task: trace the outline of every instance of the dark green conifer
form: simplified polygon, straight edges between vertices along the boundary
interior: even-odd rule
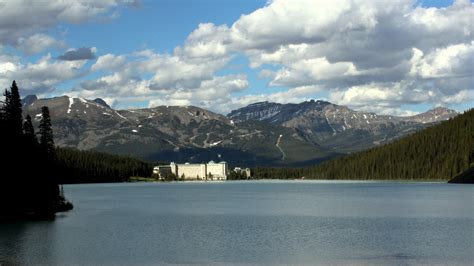
[[[23,125],[24,134],[27,144],[34,146],[37,146],[38,144],[37,138],[35,134],[35,132],[31,119],[30,115],[28,114]]]
[[[4,106],[6,122],[8,124],[9,130],[14,138],[18,141],[23,133],[23,127],[22,107],[21,100],[18,87],[15,81],[13,81],[10,91],[6,90],[4,95],[5,97],[5,106]]]
[[[0,216],[14,216],[27,214],[44,215],[53,215],[56,211],[70,210],[73,206],[60,196],[58,184],[55,177],[55,153],[51,120],[47,106],[42,108],[42,118],[40,127],[41,145],[38,144],[33,125],[29,114],[23,122],[22,115],[22,105],[19,90],[14,80],[11,87],[4,92],[5,98],[0,107],[0,145],[2,149],[2,175],[0,179]],[[27,165],[25,169],[18,168],[18,164]]]
[[[41,109],[42,113],[42,116],[39,127],[40,141],[40,147],[41,147],[43,151],[47,152],[48,156],[54,154],[54,143],[52,125],[48,107],[44,105]]]

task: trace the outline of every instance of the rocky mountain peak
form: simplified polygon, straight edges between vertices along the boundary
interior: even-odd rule
[[[404,134],[424,128],[423,124],[441,122],[457,115],[455,111],[444,108],[436,108],[425,113],[414,116],[406,117],[379,115],[375,113],[354,111],[346,106],[337,105],[323,100],[310,100],[301,103],[279,104],[266,102],[241,108],[231,112],[228,117],[242,121],[251,120],[257,120],[298,130],[301,136],[310,142],[325,143],[327,147],[349,150],[354,150],[387,142]]]
[[[455,110],[449,109],[445,107],[437,107],[433,109],[432,109],[420,114],[405,118],[410,121],[426,124],[427,123],[433,123],[443,121],[458,115],[458,114]]]
[[[431,113],[435,114],[440,115],[450,114],[457,113],[455,110],[449,109],[445,107],[437,107],[435,108],[430,110],[424,113]]]
[[[260,107],[265,106],[269,104],[275,104],[267,101],[261,101],[263,102],[258,102],[249,104],[248,107]]]
[[[326,105],[333,104],[327,101],[321,100],[315,100],[313,99],[308,102],[313,103],[317,105]]]
[[[152,108],[121,110],[113,110],[100,99],[92,100],[65,96],[53,98],[36,100],[24,108],[24,113],[33,116],[36,127],[41,119],[41,106],[49,106],[57,145],[82,149],[94,149],[117,153],[133,154],[154,160],[199,161],[214,159],[233,161],[239,164],[270,163],[308,163],[328,154],[357,151],[387,142],[428,126],[435,122],[448,119],[458,114],[446,108],[436,108],[425,113],[410,117],[385,116],[372,113],[354,111],[347,107],[320,100],[311,100],[295,104],[284,104],[269,102],[260,102],[232,111],[227,117],[202,108],[191,106],[160,106]]]
[[[37,100],[34,104],[27,107],[23,110],[35,117],[34,124],[38,126],[41,114],[40,106],[49,106],[51,115],[56,145],[63,147],[72,147],[85,150],[93,149],[101,151],[134,155],[153,160],[165,161],[198,162],[213,160],[224,160],[239,165],[268,165],[295,164],[315,162],[328,154],[318,146],[306,143],[294,130],[285,127],[272,125],[256,121],[247,121],[238,123],[227,117],[202,108],[191,106],[159,106],[151,108],[116,110],[103,105],[99,102],[80,98],[64,97]]]
[[[330,108],[335,108],[338,106],[329,102],[321,100],[310,100],[296,104],[292,103],[287,104],[283,104],[265,101],[252,104],[242,108],[240,108],[231,112],[226,116],[237,121],[255,120],[269,122],[275,124],[280,124],[290,120],[298,116],[305,116],[314,113],[321,112],[325,109]]]
[[[34,101],[38,100],[37,96],[35,95],[28,95],[21,100],[22,104],[24,107],[27,106],[31,105]]]
[[[110,107],[104,100],[100,98],[97,98],[92,101],[105,107],[111,108]]]
[[[265,101],[261,102],[254,103],[242,108],[234,110],[226,116],[236,121],[257,120],[261,121],[272,118],[280,112],[282,104]]]

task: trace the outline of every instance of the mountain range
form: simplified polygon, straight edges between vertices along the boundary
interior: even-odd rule
[[[329,102],[312,100],[296,104],[285,104],[266,102],[255,103],[228,113],[228,117],[236,121],[256,120],[297,130],[300,136],[310,143],[321,144],[325,147],[338,152],[353,152],[383,144],[441,121],[447,120],[457,115],[456,111],[445,108],[436,108],[420,114],[406,117],[381,115],[373,113],[354,111],[345,106],[336,105]]]
[[[116,110],[107,105],[102,99],[90,100],[65,96],[38,100],[36,96],[28,96],[23,100],[24,114],[30,114],[37,126],[41,117],[41,106],[49,106],[56,145],[84,150],[95,150],[119,154],[126,154],[154,161],[197,162],[212,160],[220,161],[225,160],[232,165],[245,166],[293,166],[314,164],[345,153],[357,151],[376,146],[456,116],[457,112],[444,108],[437,108],[418,115],[405,117],[387,116],[355,111],[345,106],[336,105],[325,101],[308,101],[297,104],[283,104],[267,102],[255,103],[231,112],[226,116],[193,106],[160,106],[152,108]]]

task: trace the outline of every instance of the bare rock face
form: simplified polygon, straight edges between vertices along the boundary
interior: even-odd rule
[[[459,114],[456,111],[442,107],[438,107],[436,108],[420,114],[404,118],[408,121],[409,121],[426,124],[430,123],[434,123],[447,120],[454,117],[455,116]]]
[[[92,101],[105,107],[111,108],[110,107],[104,100],[100,98],[97,98]]]
[[[275,165],[297,165],[313,163],[323,159],[330,154],[317,145],[309,144],[293,129],[256,121],[248,121],[236,122],[222,115],[200,108],[192,106],[160,106],[152,108],[121,110],[115,110],[101,102],[64,96],[55,98],[36,100],[24,109],[24,113],[32,116],[37,126],[41,118],[41,106],[49,106],[52,120],[56,144],[63,147],[72,147],[85,150],[92,149],[102,151],[136,156],[157,161],[200,162],[211,160],[220,161],[225,160],[235,165],[250,166]],[[282,158],[282,148],[286,156]],[[280,138],[279,146],[275,145]]]
[[[199,162],[211,160],[220,161],[224,160],[234,165],[249,166],[307,165],[315,163],[341,153],[353,152],[381,144],[457,115],[455,111],[439,108],[411,117],[382,116],[372,113],[360,112],[324,101],[309,101],[298,104],[284,104],[264,102],[258,103],[233,111],[227,117],[195,106],[160,106],[153,108],[115,110],[99,99],[93,100],[64,96],[47,99],[36,99],[24,107],[24,114],[30,114],[37,126],[41,118],[41,106],[49,106],[56,144],[63,147],[72,147],[85,150],[91,149],[114,153],[131,155],[156,161]]]
[[[254,104],[235,110],[228,114],[228,117],[237,121],[256,120],[295,129],[299,132],[304,139],[321,144],[327,148],[342,151],[355,151],[385,143],[435,123],[449,119],[458,114],[453,110],[442,108],[437,108],[415,116],[403,117],[380,115],[373,113],[354,111],[345,106],[340,106],[324,101],[315,101],[311,100],[297,104],[281,104],[266,102]]]
[[[28,106],[32,103],[38,99],[36,95],[27,95],[26,97],[21,100],[23,106]]]

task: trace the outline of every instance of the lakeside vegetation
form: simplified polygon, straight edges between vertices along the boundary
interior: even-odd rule
[[[474,165],[474,109],[471,109],[454,118],[382,146],[331,160],[312,167],[294,168],[255,168],[254,173],[254,178],[261,179],[299,179],[303,177],[307,179],[335,179],[380,180],[449,180],[468,169]]]
[[[145,161],[127,156],[109,154],[101,152],[91,151],[85,151],[68,148],[56,148],[57,160],[57,170],[60,182],[64,184],[81,183],[97,183],[120,182],[125,182],[130,181],[130,177],[135,176],[150,177],[153,169],[153,164]]]
[[[51,120],[48,107],[42,106],[39,127],[39,134],[35,133],[31,118],[28,114],[24,119],[22,112],[22,105],[18,87],[14,80],[9,90],[5,89],[4,98],[0,110],[0,145],[2,149],[2,174],[0,178],[0,218],[29,216],[40,217],[49,217],[58,212],[72,209],[72,204],[66,200],[59,186],[58,177],[55,171],[56,157]]]

